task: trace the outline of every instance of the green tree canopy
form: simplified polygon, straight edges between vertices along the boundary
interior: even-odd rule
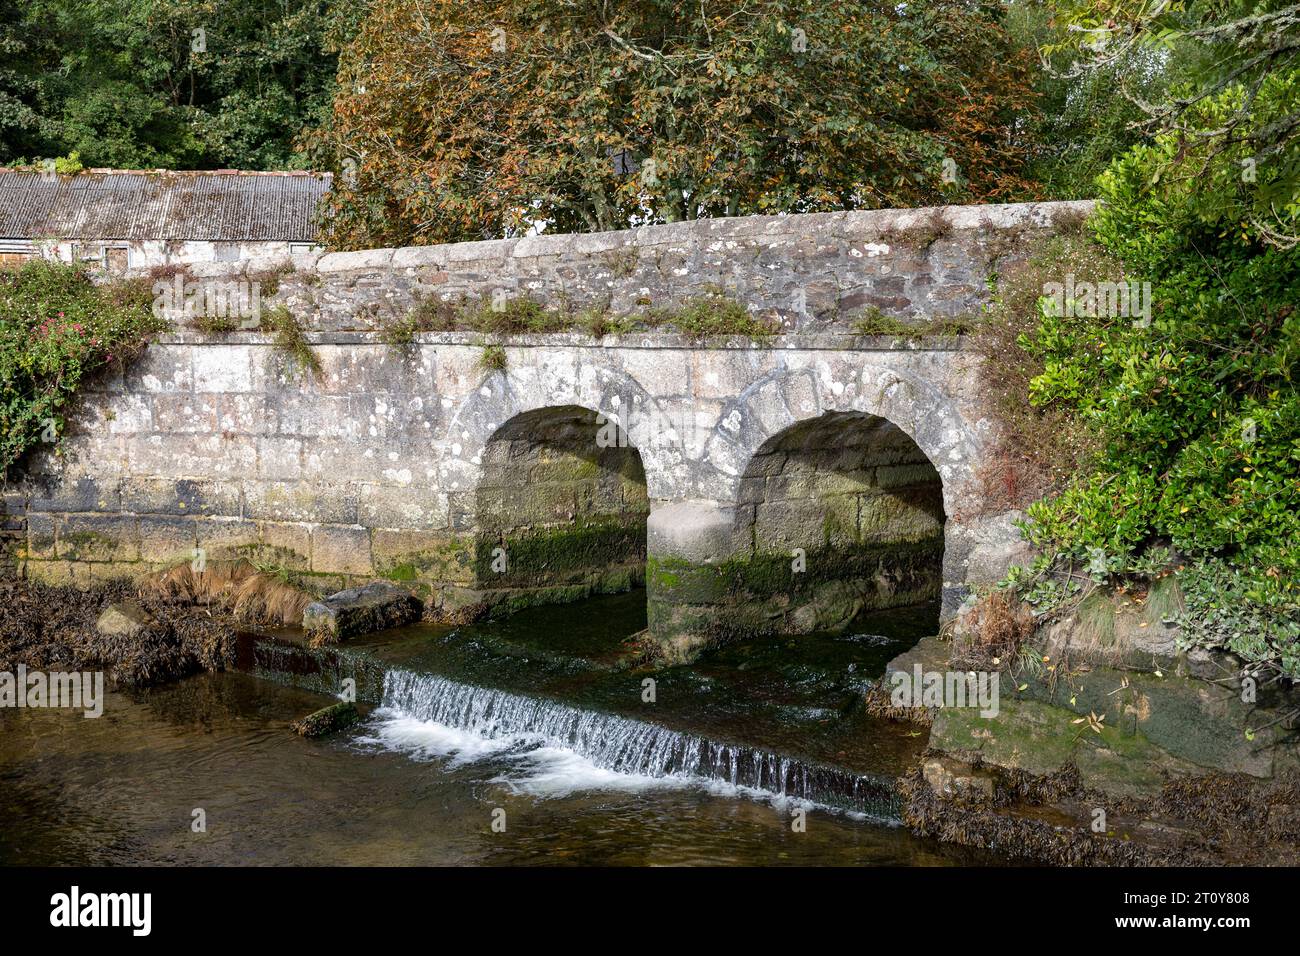
[[[305,164],[293,143],[304,126],[320,121],[332,97],[336,60],[333,37],[346,37],[365,4],[343,5],[331,0],[303,3],[277,0],[0,0],[0,162],[8,163],[78,153],[83,165],[125,168],[288,168]]]
[[[1280,0],[1185,0],[1075,0],[1062,6],[1060,38],[1043,49],[1048,58],[1070,59],[1063,76],[1081,78],[1114,72],[1137,57],[1177,63],[1175,81],[1165,95],[1147,96],[1128,70],[1119,72],[1117,89],[1141,110],[1141,124],[1148,133],[1173,133],[1177,146],[1155,175],[1216,182],[1219,190],[1201,190],[1199,206],[1214,205],[1213,217],[1232,205],[1238,208],[1254,233],[1272,244],[1290,246],[1300,243],[1300,85],[1296,80],[1300,59],[1300,5]],[[1236,188],[1225,187],[1225,179],[1249,184],[1245,202]]]

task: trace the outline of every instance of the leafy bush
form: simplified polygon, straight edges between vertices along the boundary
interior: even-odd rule
[[[36,259],[15,272],[0,273],[0,379],[5,384],[0,406],[0,472],[5,472],[36,444],[62,432],[65,411],[82,383],[114,361],[119,363],[144,346],[148,335],[164,330],[168,324],[151,313],[152,296],[146,281],[132,281],[96,286],[84,270],[55,262]]]
[[[1065,410],[1101,437],[1095,465],[1058,495],[1031,506],[1027,532],[1032,543],[1068,562],[1087,563],[1108,572],[1130,568],[1139,552],[1166,541],[1191,560],[1182,571],[1188,596],[1187,635],[1198,643],[1226,647],[1248,660],[1300,678],[1296,644],[1300,626],[1300,400],[1295,381],[1300,351],[1300,248],[1279,249],[1248,222],[1252,191],[1229,156],[1200,155],[1184,138],[1166,134],[1120,158],[1100,180],[1103,203],[1093,221],[1097,241],[1134,275],[1151,283],[1152,314],[1149,326],[1118,315],[1062,315],[1041,307],[1028,348],[1043,361],[1043,371],[1029,383],[1029,395],[1037,408]],[[1213,124],[1221,105],[1210,102],[1200,120]]]
[[[1186,612],[1180,621],[1184,645],[1229,649],[1255,665],[1272,666],[1293,678],[1300,674],[1300,616],[1297,612],[1295,579],[1240,563],[1213,559],[1201,559],[1182,569],[1178,576],[1184,594]]]

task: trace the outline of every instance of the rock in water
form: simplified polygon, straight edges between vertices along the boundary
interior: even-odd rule
[[[362,587],[346,589],[307,606],[303,618],[303,628],[317,640],[338,641],[357,635],[411,623],[418,620],[422,613],[422,602],[408,590],[386,582],[373,582]]]
[[[111,605],[104,610],[97,619],[96,628],[99,634],[105,636],[122,636],[133,637],[153,623],[153,618],[140,606],[130,602],[119,602]]]
[[[351,702],[339,702],[314,712],[295,722],[292,726],[295,733],[305,737],[320,737],[335,733],[346,729],[358,721],[360,716],[355,704]]]

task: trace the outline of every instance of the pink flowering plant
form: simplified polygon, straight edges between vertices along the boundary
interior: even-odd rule
[[[137,279],[96,285],[83,269],[56,262],[35,259],[16,271],[0,272],[0,471],[5,474],[33,445],[54,440],[62,433],[65,415],[80,386],[95,375],[105,373],[111,364],[122,362],[144,346],[150,335],[164,330],[168,324],[152,314],[148,283]]]

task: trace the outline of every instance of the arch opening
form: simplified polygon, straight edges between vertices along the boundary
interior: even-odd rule
[[[933,608],[936,629],[943,578],[944,514],[942,481],[936,469],[910,436],[889,420],[863,412],[832,412],[792,425],[768,439],[753,455],[740,481],[735,520],[741,590],[739,620],[755,631],[795,634],[844,630],[863,612],[913,606]]]
[[[475,583],[493,610],[512,611],[535,605],[566,603],[594,594],[620,592],[645,583],[646,521],[650,508],[641,456],[617,423],[581,406],[556,406],[521,413],[499,427],[485,445],[475,499]]]

